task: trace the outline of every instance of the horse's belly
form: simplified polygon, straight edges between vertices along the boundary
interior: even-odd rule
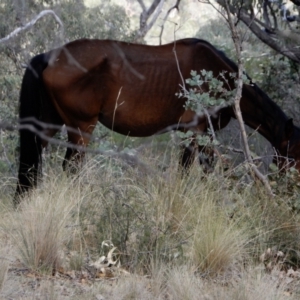
[[[155,134],[158,134],[175,129],[178,124],[180,119],[180,115],[174,116],[170,116],[156,112],[150,112],[134,111],[126,113],[119,112],[115,111],[114,115],[108,114],[100,114],[99,120],[103,125],[112,130],[121,134],[125,135],[141,137],[148,136]]]

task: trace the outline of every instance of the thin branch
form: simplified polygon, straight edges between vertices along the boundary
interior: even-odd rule
[[[264,43],[266,44],[277,52],[281,54],[298,63],[300,63],[300,55],[298,47],[291,49],[279,43],[263,30],[261,28],[259,25],[267,29],[272,30],[272,28],[270,28],[264,23],[255,18],[255,19],[251,18],[244,9],[241,9],[238,16],[241,21]],[[222,0],[217,0],[217,3],[221,5],[225,9],[225,2],[226,2],[229,10],[231,14],[236,15],[236,9],[226,1]],[[273,32],[278,36],[283,35],[281,30]],[[274,34],[273,37],[277,37]]]
[[[34,26],[39,19],[49,14],[53,16],[54,16],[55,19],[57,23],[59,23],[60,26],[63,31],[63,27],[64,28],[62,21],[60,19],[53,10],[44,10],[41,12],[33,19],[25,25],[21,27],[16,28],[15,30],[5,37],[1,39],[0,38],[0,43],[6,42],[7,41],[21,32],[30,28]]]
[[[154,0],[148,10],[147,10],[145,5],[143,1],[142,0],[138,0],[138,1],[141,6],[143,11],[142,12],[140,16],[140,28],[135,38],[135,40],[137,40],[143,38],[152,27],[156,21],[162,10],[162,7],[165,1],[166,0]],[[150,18],[153,13],[152,19],[149,21]]]
[[[225,7],[228,17],[228,22],[231,30],[232,36],[236,51],[238,63],[238,71],[237,86],[237,90],[234,102],[235,113],[240,127],[242,138],[244,150],[244,154],[252,175],[253,177],[258,179],[262,182],[266,189],[268,193],[271,197],[275,197],[268,181],[266,177],[259,171],[252,158],[248,143],[247,136],[240,106],[240,100],[242,96],[243,79],[244,69],[241,57],[241,50],[242,48],[240,40],[239,35],[233,21],[229,7],[228,0],[225,0]]]
[[[268,9],[268,1],[266,0],[264,0],[263,5],[263,17],[268,27],[271,27],[271,23],[269,18]]]
[[[150,30],[156,21],[161,12],[163,4],[164,4],[165,0],[161,0],[157,9],[156,8],[156,12],[153,16],[151,20],[147,26],[147,33]]]
[[[232,152],[237,153],[244,154],[244,151],[241,149],[233,147],[226,145],[221,144],[217,146],[226,150],[228,150]]]
[[[176,0],[176,4],[168,10],[163,20],[163,24],[161,26],[161,30],[159,36],[159,43],[161,46],[162,42],[162,37],[164,29],[164,26],[169,16],[172,11],[172,10],[177,9],[178,13],[179,11],[179,5],[181,1],[182,0]]]
[[[273,18],[274,28],[276,29],[278,28],[278,24],[276,15],[274,10],[270,2],[268,2],[268,6],[272,17]]]
[[[204,108],[204,112],[209,124],[209,127],[211,131],[211,136],[212,134],[213,141],[216,141],[216,137],[213,125],[211,119],[211,117],[209,113],[206,108]]]
[[[184,80],[180,67],[179,61],[177,55],[176,49],[176,45],[175,32],[174,33],[174,45],[172,50],[174,54],[177,67],[182,83],[182,87],[185,92],[186,92],[185,80]]]
[[[11,131],[22,130],[28,130],[34,133],[40,138],[45,141],[51,144],[63,147],[74,149],[80,152],[96,154],[100,154],[109,157],[114,158],[118,158],[124,160],[128,165],[133,166],[137,166],[147,173],[156,173],[151,167],[147,165],[138,158],[137,155],[132,155],[125,153],[109,150],[110,151],[105,151],[98,149],[92,149],[82,145],[75,144],[57,139],[57,138],[50,137],[44,133],[41,129],[37,129],[36,125],[43,129],[60,129],[60,126],[54,124],[44,123],[33,118],[27,118],[22,120],[24,121],[31,122],[31,124],[20,124],[16,126],[11,125],[0,121],[0,129]],[[67,127],[68,132],[69,131],[78,133],[78,130],[71,127]],[[91,135],[86,133],[81,133],[82,136],[87,136],[91,137]]]

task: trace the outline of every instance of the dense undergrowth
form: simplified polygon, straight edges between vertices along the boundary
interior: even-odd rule
[[[218,159],[213,174],[205,174],[196,163],[187,177],[178,172],[177,151],[169,145],[166,152],[159,152],[153,145],[149,145],[136,156],[129,151],[126,157],[90,156],[78,176],[70,177],[48,163],[51,155],[46,156],[43,180],[31,194],[24,198],[17,210],[13,209],[11,187],[13,179],[2,179],[3,201],[1,205],[0,225],[2,238],[0,257],[5,258],[2,263],[7,273],[16,258],[22,267],[42,276],[73,271],[89,273],[93,263],[111,253],[110,260],[119,264],[106,265],[107,270],[112,267],[112,277],[120,279],[113,287],[105,283],[106,271],[99,269],[97,274],[104,272],[103,280],[90,286],[90,294],[100,293],[121,299],[163,299],[167,295],[172,299],[220,299],[259,299],[280,299],[288,292],[297,299],[297,285],[282,279],[287,270],[297,270],[299,266],[299,216],[294,204],[298,195],[296,185],[283,184],[284,178],[274,180],[279,187],[275,199],[270,199],[263,187],[251,181],[245,174],[236,176],[236,167],[227,168],[224,172],[222,161]],[[0,277],[2,284],[2,294],[7,293],[5,272]],[[127,274],[121,275],[120,270]]]

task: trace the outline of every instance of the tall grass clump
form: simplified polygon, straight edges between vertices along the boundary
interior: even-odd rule
[[[246,242],[248,237],[245,228],[239,225],[237,221],[231,220],[229,218],[224,212],[220,206],[216,205],[213,199],[203,199],[204,201],[200,204],[202,209],[198,209],[198,220],[195,228],[195,232],[192,247],[192,259],[199,271],[203,274],[211,276],[219,274],[234,266],[234,263],[239,263],[243,264],[243,259],[245,259],[246,251]]]
[[[186,213],[186,218],[184,226],[186,235],[190,237],[186,250],[189,262],[202,276],[215,276],[233,268],[239,262],[241,263],[248,259],[248,254],[247,241],[250,237],[246,224],[243,224],[241,218],[232,218],[233,213],[232,209],[236,198],[235,189],[228,188],[229,183],[228,178],[221,177],[216,174],[209,174],[204,175],[199,172],[199,167],[195,166],[186,180],[185,185],[188,192],[189,204],[189,209]]]
[[[261,254],[265,252],[269,247],[273,251],[282,251],[285,256],[285,264],[295,267],[299,266],[299,252],[295,249],[299,249],[300,244],[299,215],[292,207],[290,199],[294,196],[282,185],[281,190],[276,197],[270,198],[262,187],[257,186],[253,186],[244,190],[243,193],[236,193],[236,199],[233,212],[233,218],[242,220],[243,226],[246,226],[250,236],[247,243],[249,247],[250,255],[253,260],[257,262]]]
[[[51,176],[51,179],[47,178],[42,185],[24,198],[16,211],[8,211],[1,223],[2,228],[7,232],[9,232],[11,240],[15,247],[20,261],[28,268],[34,271],[50,273],[61,266],[62,253],[72,235],[68,225],[74,224],[76,217],[76,211],[80,202],[80,193],[73,180],[66,180],[61,176]]]

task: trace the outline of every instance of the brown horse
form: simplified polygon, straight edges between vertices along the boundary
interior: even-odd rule
[[[68,140],[75,145],[86,146],[89,142],[89,137],[98,121],[107,127],[121,134],[139,137],[145,137],[173,129],[182,130],[192,130],[196,133],[206,133],[208,126],[206,117],[184,108],[185,99],[176,97],[185,78],[189,78],[191,70],[211,70],[216,77],[223,71],[237,72],[237,66],[221,52],[205,41],[197,39],[185,39],[161,46],[140,45],[108,40],[93,40],[83,39],[69,43],[64,46],[33,58],[24,75],[20,98],[20,162],[16,195],[20,195],[36,184],[42,148],[47,145],[47,140],[42,138],[39,132],[50,138],[58,131],[57,127],[41,127],[33,118],[45,123],[60,126],[64,124],[73,129],[68,131]],[[272,145],[280,156],[294,159],[296,168],[300,171],[300,131],[275,103],[254,84],[244,85],[241,102],[241,108],[244,120],[247,125],[258,130]],[[232,107],[228,106],[214,111],[212,121],[216,130],[223,128],[235,114]],[[184,167],[188,167],[193,158],[194,152],[193,147],[186,147],[183,153],[181,162]],[[82,157],[82,151],[70,148],[67,149],[64,164],[64,169],[75,155]],[[234,88],[234,82],[231,78],[228,88]]]

